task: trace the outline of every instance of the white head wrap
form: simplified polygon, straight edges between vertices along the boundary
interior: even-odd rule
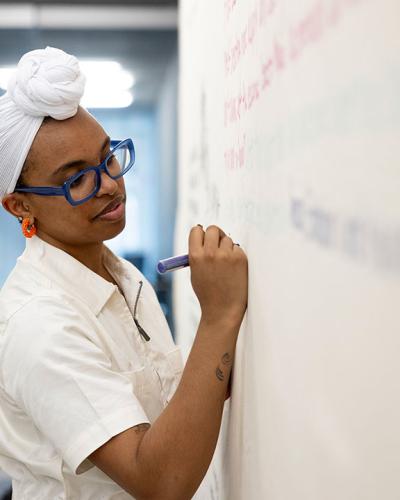
[[[57,120],[63,120],[74,116],[77,112],[80,100],[83,94],[86,80],[80,69],[78,60],[73,56],[57,48],[48,47],[31,51],[22,56],[17,66],[17,70],[8,82],[7,92],[0,99],[0,200],[7,194],[13,192],[25,161],[35,137],[43,121],[44,117],[49,116]]]

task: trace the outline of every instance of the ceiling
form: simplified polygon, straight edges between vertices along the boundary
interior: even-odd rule
[[[62,49],[80,58],[98,58],[118,60],[127,69],[134,73],[136,83],[134,87],[135,105],[151,106],[156,103],[166,70],[172,58],[176,57],[177,47],[177,32],[173,30],[156,31],[148,30],[70,30],[28,29],[0,29],[0,66],[15,65],[25,52],[38,48],[43,48],[48,45]]]
[[[141,6],[177,6],[177,0],[116,0],[112,2],[104,0],[83,0],[85,1],[77,0],[30,0],[29,3],[34,4],[45,4],[49,5],[53,4],[57,5],[58,4],[101,5],[108,5],[110,6],[118,4],[120,5]],[[12,3],[15,4],[26,4],[28,0],[13,0],[12,2],[9,0],[0,0],[0,4],[8,4]]]

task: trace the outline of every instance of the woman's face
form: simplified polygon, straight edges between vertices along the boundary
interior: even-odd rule
[[[103,172],[101,188],[95,196],[81,205],[73,206],[62,196],[42,196],[29,193],[12,193],[4,206],[15,215],[30,216],[34,218],[38,236],[57,241],[63,245],[78,246],[96,243],[113,238],[125,228],[125,206],[126,196],[123,178],[113,180]],[[104,160],[110,149],[110,143],[107,135],[101,126],[87,111],[80,107],[74,117],[64,120],[48,120],[39,130],[28,156],[29,168],[23,180],[26,186],[61,186],[66,179],[85,167],[98,165]],[[97,216],[111,201],[120,199],[122,203],[120,218],[114,219]],[[65,163],[80,162],[65,170],[58,171]]]

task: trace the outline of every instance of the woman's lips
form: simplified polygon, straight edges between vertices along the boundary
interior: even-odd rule
[[[125,211],[125,207],[123,202],[121,202],[112,210],[104,214],[100,215],[96,217],[97,219],[115,221],[115,220],[119,220],[123,216]]]

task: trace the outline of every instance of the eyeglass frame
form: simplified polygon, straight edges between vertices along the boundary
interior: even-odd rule
[[[66,180],[63,185],[58,187],[48,186],[22,186],[14,188],[14,192],[24,192],[47,196],[64,196],[71,205],[77,206],[86,202],[97,194],[101,187],[101,174],[103,170],[111,178],[115,180],[121,177],[131,169],[135,162],[135,149],[132,139],[129,138],[124,140],[111,140],[110,145],[112,148],[102,163],[96,166],[92,166],[81,170]],[[70,194],[70,186],[75,180],[89,171],[93,171],[94,170],[96,174],[96,186],[94,192],[82,200],[78,201],[73,200]],[[128,168],[127,168],[119,174],[115,176],[110,175],[107,167],[107,163],[110,157],[114,154],[116,150],[125,145],[127,145],[131,156],[131,159]]]

